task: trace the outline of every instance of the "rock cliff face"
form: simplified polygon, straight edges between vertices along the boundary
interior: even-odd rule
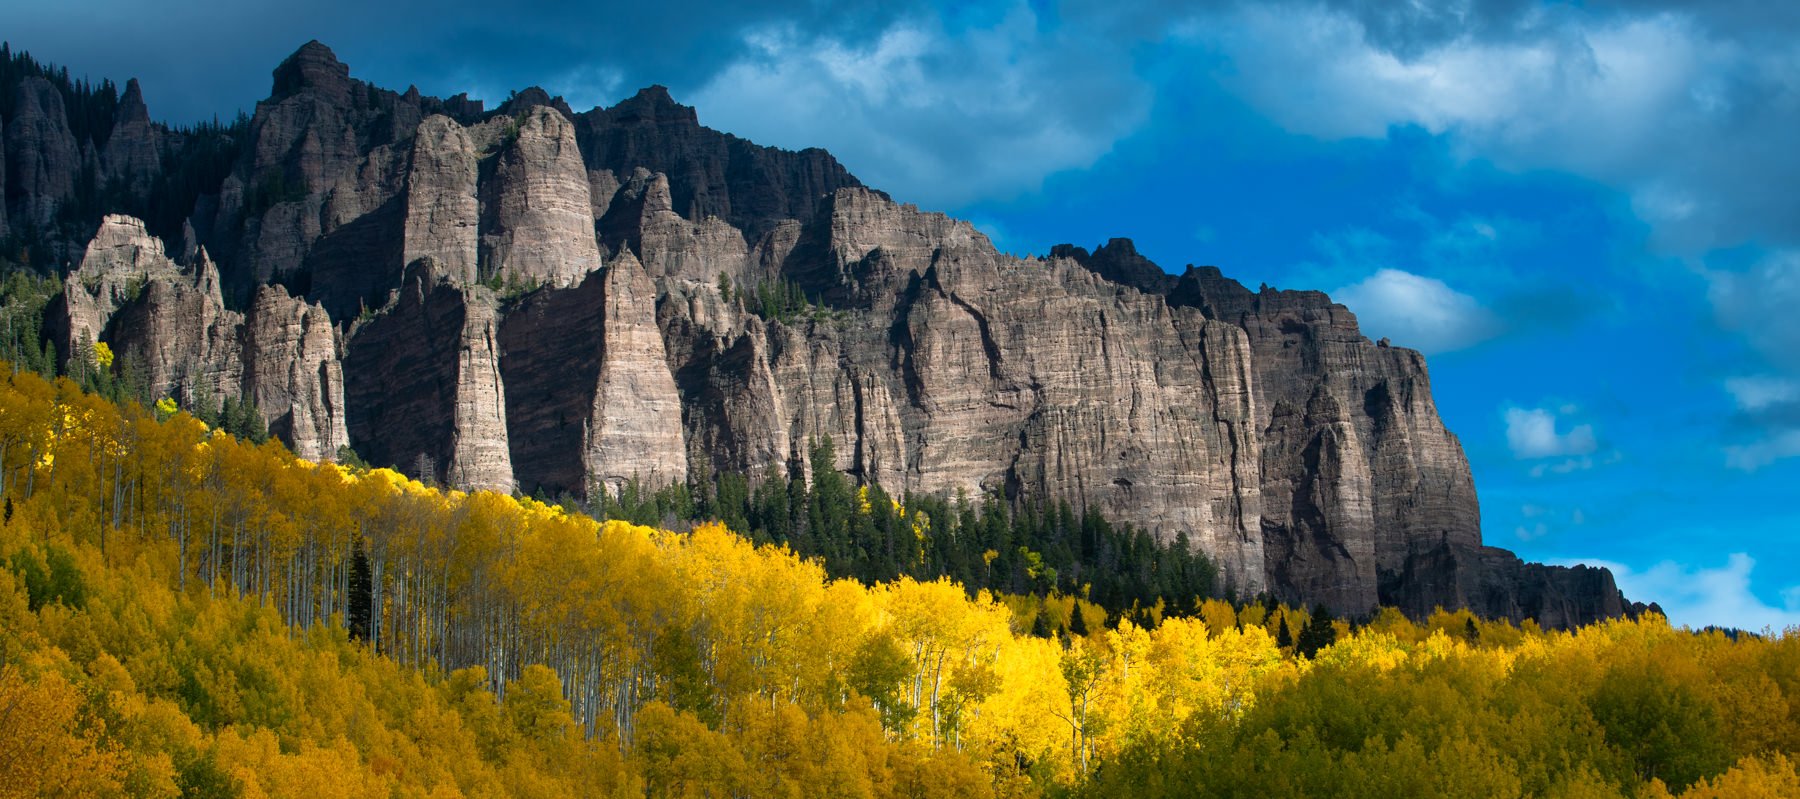
[[[362,84],[323,46],[311,42],[276,69],[272,97],[258,106],[231,174],[194,205],[178,264],[136,219],[107,217],[70,280],[57,329],[65,351],[102,339],[142,360],[158,391],[188,395],[202,389],[253,396],[276,432],[306,457],[330,458],[347,442],[368,459],[462,488],[585,493],[637,480],[655,487],[709,471],[807,470],[810,444],[831,436],[841,470],[899,492],[991,494],[1018,501],[1058,497],[1205,550],[1233,590],[1360,613],[1385,603],[1422,615],[1438,604],[1564,625],[1630,612],[1607,572],[1530,565],[1481,544],[1474,482],[1458,441],[1438,419],[1422,355],[1369,342],[1351,313],[1319,292],[1250,291],[1208,266],[1172,276],[1118,238],[1092,252],[1065,244],[1040,259],[1003,256],[970,224],[900,204],[860,184],[823,151],[780,152],[707,129],[659,87],[582,115],[537,88],[520,93],[491,116],[466,99],[397,94]],[[43,164],[77,156],[57,149],[54,98],[30,87],[36,111],[5,124],[9,207],[39,216],[67,191]],[[119,124],[101,159],[120,175],[149,175],[142,143],[159,135],[122,108]],[[809,310],[782,319],[759,314],[757,288],[792,285],[807,295]]]
[[[371,461],[396,465],[414,476],[466,488],[511,492],[515,486],[508,446],[505,391],[499,369],[497,301],[486,287],[457,286],[429,259],[414,263],[390,305],[374,318],[353,328],[344,364],[350,440]]]
[[[61,94],[44,78],[31,77],[3,90],[14,93],[13,115],[5,123],[6,196],[12,226],[49,227],[59,206],[74,195],[82,164],[81,153],[69,125]]]
[[[695,109],[677,104],[663,86],[652,86],[611,108],[596,108],[575,118],[583,157],[590,168],[625,176],[640,168],[668,176],[673,210],[690,219],[719,218],[754,239],[786,220],[806,218],[817,199],[841,188],[862,186],[828,153],[815,147],[793,153],[759,145],[700,126]]]
[[[112,343],[121,367],[138,370],[150,395],[177,397],[189,404],[232,396],[250,397],[263,409],[271,431],[285,439],[301,457],[329,460],[347,443],[339,335],[326,311],[275,286],[262,286],[247,313],[229,309],[224,300],[219,270],[202,248],[191,263],[179,263],[165,254],[163,242],[148,233],[142,221],[126,216],[107,215],[78,265],[69,273],[61,299],[50,308],[48,331],[63,357],[83,357],[97,340]]]
[[[667,362],[667,355],[656,317],[657,287],[628,251],[602,271],[594,273],[571,291],[537,291],[509,315],[501,330],[503,376],[508,389],[511,444],[521,488],[584,492],[603,485],[615,490],[633,478],[649,485],[664,485],[687,478],[687,450],[682,423],[683,405]]]
[[[104,180],[115,181],[129,194],[147,194],[161,167],[162,132],[151,120],[138,81],[131,79],[120,98],[113,125],[101,153],[101,164]]]
[[[434,258],[452,279],[464,283],[476,282],[480,208],[476,194],[478,182],[478,160],[471,140],[463,127],[448,117],[436,114],[421,123],[414,138],[406,188],[406,208],[402,263],[411,263],[422,258]]]
[[[313,460],[334,460],[340,447],[350,444],[345,421],[344,379],[338,353],[336,330],[324,308],[293,297],[277,286],[260,287],[248,313],[243,346],[245,369],[242,393],[255,401],[257,407],[266,410],[270,432],[291,443],[296,455]]]
[[[483,182],[482,251],[487,273],[522,282],[568,287],[600,266],[594,228],[588,174],[575,140],[574,127],[558,110],[545,106],[534,106],[508,121],[490,179]]]

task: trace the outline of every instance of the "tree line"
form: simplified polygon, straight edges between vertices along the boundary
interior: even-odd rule
[[[1166,616],[1192,615],[1201,600],[1218,594],[1217,569],[1182,533],[1166,544],[1130,525],[1113,525],[1095,508],[1077,511],[1065,500],[1012,503],[991,494],[975,500],[963,492],[952,498],[908,493],[896,498],[876,483],[858,484],[836,468],[836,444],[826,435],[809,448],[810,478],[772,466],[756,480],[738,472],[717,472],[649,492],[633,479],[614,492],[595,485],[584,502],[564,495],[559,504],[599,519],[621,519],[643,525],[690,525],[714,520],[758,543],[786,546],[802,557],[819,559],[829,575],[874,584],[906,577],[920,580],[951,579],[975,597],[985,592],[1042,597],[1072,595],[1102,608],[1111,621],[1126,617],[1147,625]]]

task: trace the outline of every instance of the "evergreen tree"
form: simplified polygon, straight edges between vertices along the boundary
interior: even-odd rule
[[[767,470],[762,481],[756,486],[753,510],[750,521],[751,529],[764,532],[761,538],[780,544],[788,544],[793,536],[790,505],[790,494],[788,480],[777,467],[771,465]]]
[[[1078,601],[1072,609],[1069,631],[1074,636],[1086,638],[1089,634],[1089,627],[1085,620],[1085,614]]]
[[[586,504],[564,497],[561,503],[570,510],[652,526],[717,520],[755,542],[785,544],[804,557],[820,559],[829,574],[874,583],[905,575],[921,580],[952,577],[973,597],[988,589],[1020,596],[1078,595],[1106,610],[1110,619],[1133,605],[1144,610],[1131,616],[1149,626],[1168,616],[1190,616],[1213,590],[1217,570],[1182,534],[1166,546],[1132,526],[1113,526],[1092,507],[1078,512],[1066,502],[1012,502],[990,495],[977,505],[961,492],[953,501],[911,494],[898,503],[875,482],[859,486],[835,468],[835,442],[824,438],[808,450],[812,479],[798,479],[774,463],[754,485],[744,474],[697,468],[688,481],[651,490],[628,480],[613,497],[593,488]]]
[[[1320,603],[1313,610],[1311,618],[1300,634],[1297,644],[1297,650],[1309,658],[1315,656],[1318,652],[1334,643],[1336,638],[1336,630],[1333,617],[1327,607]]]
[[[370,622],[373,614],[372,599],[372,574],[369,562],[359,537],[355,544],[351,561],[347,602],[347,623],[350,637],[355,640],[369,640]]]
[[[219,405],[212,387],[209,383],[200,382],[190,390],[190,412],[192,416],[210,428],[218,428],[220,423]]]
[[[812,472],[812,481],[808,511],[808,528],[826,560],[828,567],[837,573],[849,573],[848,552],[850,546],[848,526],[854,512],[854,498],[844,474],[837,472],[835,446],[831,436],[825,435],[812,447],[809,459]]]
[[[806,481],[803,474],[791,474],[784,484],[787,492],[786,508],[788,513],[786,526],[789,531],[789,540],[796,549],[813,554],[823,554],[821,543],[816,537],[816,533],[808,524],[810,507]]]

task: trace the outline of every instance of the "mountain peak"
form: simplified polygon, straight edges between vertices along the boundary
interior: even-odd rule
[[[516,114],[537,106],[546,106],[557,110],[571,120],[575,114],[562,96],[552,96],[546,89],[533,85],[515,93],[498,109],[501,113],[509,115]]]
[[[121,122],[140,122],[147,125],[150,121],[148,110],[143,98],[142,92],[138,79],[132,77],[127,82],[124,90],[119,99],[115,118]]]
[[[338,59],[329,47],[315,39],[303,45],[287,58],[274,70],[272,96],[282,97],[308,90],[327,97],[342,99],[348,95],[350,86],[349,67]]]
[[[658,107],[673,107],[678,105],[673,99],[671,93],[667,87],[661,84],[653,84],[639,90],[629,101],[639,103],[648,104]]]
[[[606,110],[607,115],[616,123],[625,123],[639,121],[656,122],[671,121],[698,124],[697,114],[694,109],[676,102],[667,87],[659,84],[654,84],[641,89],[631,97]]]
[[[1051,257],[1068,258],[1106,279],[1124,285],[1131,286],[1147,293],[1168,294],[1176,285],[1178,279],[1138,252],[1133,241],[1129,238],[1113,237],[1090,254],[1085,248],[1070,244],[1055,245],[1050,252]]]

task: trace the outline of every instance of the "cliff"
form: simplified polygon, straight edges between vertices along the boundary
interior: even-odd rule
[[[347,442],[368,458],[460,487],[584,494],[637,480],[654,487],[708,472],[806,471],[808,443],[832,436],[841,470],[891,491],[1065,499],[1173,541],[1182,534],[1216,561],[1230,590],[1361,613],[1386,603],[1420,616],[1439,605],[1563,626],[1632,612],[1605,570],[1542,567],[1482,545],[1477,497],[1462,447],[1438,417],[1423,356],[1365,339],[1352,313],[1320,292],[1250,291],[1208,266],[1172,276],[1119,238],[1092,252],[1068,245],[1030,260],[1003,255],[970,224],[901,204],[861,184],[825,152],[768,149],[700,126],[696,113],[654,86],[613,107],[578,114],[540,90],[525,90],[492,114],[464,98],[441,100],[367,86],[316,41],[277,68],[270,98],[257,105],[229,174],[194,203],[174,259],[139,221],[107,216],[70,279],[56,329],[64,352],[102,338],[143,360],[158,393],[213,391],[254,396],[276,433],[307,457],[330,458]],[[43,220],[69,192],[54,102],[35,84],[4,132],[9,222]],[[101,161],[134,185],[155,179],[162,130],[144,124],[136,84]],[[794,316],[758,313],[757,287],[792,286],[810,306]]]

